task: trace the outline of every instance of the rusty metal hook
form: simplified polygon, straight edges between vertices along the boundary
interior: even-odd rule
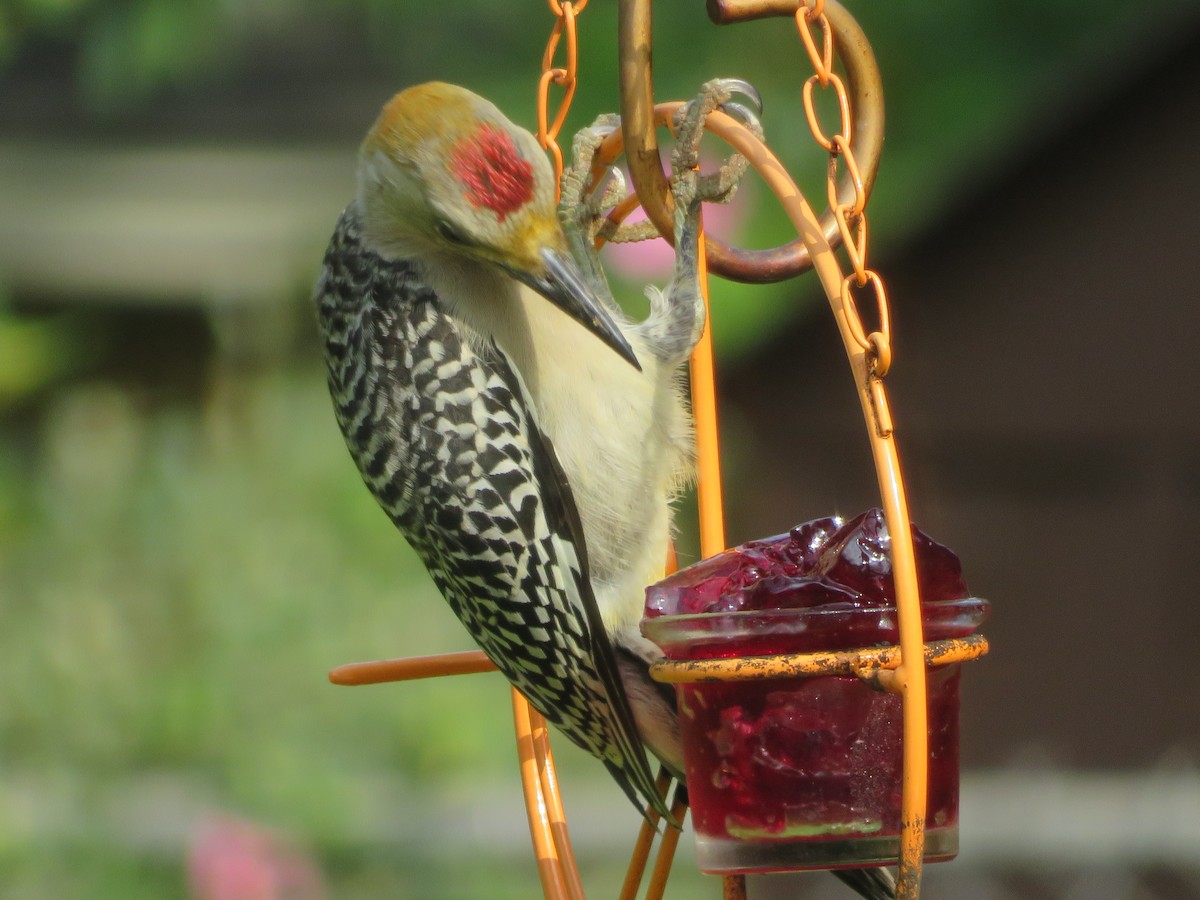
[[[673,227],[668,186],[660,158],[655,127],[652,75],[651,0],[621,0],[618,8],[619,66],[623,143],[631,178],[646,214],[666,240],[672,241]],[[836,0],[826,0],[825,8],[846,73],[852,99],[854,151],[861,168],[861,185],[868,195],[873,185],[882,149],[884,120],[882,84],[871,46],[855,19]],[[727,245],[708,236],[709,269],[727,278],[746,283],[766,283],[787,280],[812,266],[807,249],[799,238],[785,245],[768,250],[748,250]],[[800,0],[782,0],[748,5],[727,0],[709,0],[709,16],[719,25],[761,16],[795,16]],[[838,246],[842,237],[833,209],[827,209],[820,218],[820,227],[831,246]],[[847,174],[838,185],[839,206],[855,203],[856,187]]]

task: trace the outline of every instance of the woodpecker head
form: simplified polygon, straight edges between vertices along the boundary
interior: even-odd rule
[[[368,246],[383,257],[449,255],[496,267],[531,287],[585,326],[635,367],[640,367],[628,343],[578,269],[556,215],[554,174],[534,136],[510,122],[494,105],[462,87],[431,81],[396,94],[384,107],[361,147],[358,172],[358,204],[363,216],[363,237]]]

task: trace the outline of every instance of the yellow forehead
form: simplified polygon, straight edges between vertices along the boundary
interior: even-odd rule
[[[364,151],[411,148],[421,141],[440,142],[453,139],[460,134],[464,124],[473,120],[478,112],[479,98],[464,88],[441,82],[431,82],[412,87],[395,95],[384,107],[364,142]]]

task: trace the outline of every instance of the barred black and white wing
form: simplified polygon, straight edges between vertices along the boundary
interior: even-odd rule
[[[532,705],[574,742],[600,759],[637,806],[650,802],[663,811],[592,591],[583,532],[572,493],[546,436],[539,429],[521,377],[494,343],[469,340],[405,263],[385,261],[361,249],[352,209],[345,214],[329,250],[318,289],[331,389],[343,434],[369,488],[423,560],[434,581],[476,642]]]

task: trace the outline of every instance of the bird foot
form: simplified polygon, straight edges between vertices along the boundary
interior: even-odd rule
[[[689,203],[701,201],[725,203],[732,199],[748,166],[744,157],[735,152],[711,174],[701,175],[699,171],[699,146],[705,130],[705,122],[709,113],[717,109],[736,118],[761,139],[763,132],[759,117],[762,111],[762,101],[757,89],[742,79],[722,78],[707,81],[696,96],[677,112],[674,118],[675,146],[672,155],[673,179],[681,183],[673,188],[676,201],[683,200]],[[732,99],[736,93],[748,98],[753,109]]]
[[[575,135],[572,146],[572,163],[564,173],[559,214],[565,228],[586,236],[593,245],[597,239],[608,242],[633,242],[651,239],[658,236],[653,224],[645,220],[629,224],[609,218],[609,214],[628,194],[629,188],[620,169],[613,165],[615,157],[608,157],[604,145],[611,134],[620,128],[620,118],[615,114],[605,114],[598,117],[592,124]]]
[[[762,129],[758,119],[762,106],[758,92],[747,82],[737,79],[715,79],[704,84],[697,96],[679,111],[674,120],[675,136],[670,187],[674,203],[675,268],[672,280],[665,292],[649,291],[651,314],[642,327],[656,356],[668,364],[679,363],[690,354],[703,334],[706,311],[700,286],[698,267],[701,206],[704,201],[729,202],[746,170],[748,162],[739,154],[733,154],[712,174],[702,175],[699,170],[699,148],[708,114],[716,108],[736,117],[761,138]],[[735,92],[746,96],[755,109],[731,101]]]
[[[613,113],[599,116],[590,126],[579,131],[573,138],[571,163],[563,172],[558,212],[572,255],[588,283],[611,311],[620,308],[613,298],[596,251],[596,236],[606,219],[607,212],[625,193],[624,179],[620,172],[603,160],[600,152],[605,139],[620,126],[620,118]]]
[[[608,210],[624,196],[626,189],[623,175],[600,154],[603,142],[620,127],[620,118],[614,114],[602,114],[590,125],[576,133],[572,142],[572,160],[563,173],[558,211],[560,220],[569,233],[573,230],[593,241]]]
[[[749,83],[738,79],[714,79],[704,84],[699,93],[676,114],[670,188],[674,204],[675,271],[667,290],[647,289],[651,309],[647,318],[637,326],[647,349],[662,363],[671,368],[688,357],[703,333],[706,312],[698,280],[698,264],[701,206],[703,202],[729,202],[748,166],[745,158],[735,152],[712,174],[699,173],[699,147],[708,114],[717,108],[733,116],[761,137],[762,130],[758,117],[763,107],[757,91]],[[574,136],[571,163],[563,175],[559,214],[575,257],[589,281],[606,302],[612,301],[594,245],[598,235],[611,240],[641,239],[654,236],[653,225],[647,221],[637,224],[646,234],[634,233],[607,220],[610,209],[624,197],[627,189],[625,180],[604,153],[605,140],[621,125],[618,115],[604,114]],[[750,106],[732,100],[737,93],[747,98]]]

